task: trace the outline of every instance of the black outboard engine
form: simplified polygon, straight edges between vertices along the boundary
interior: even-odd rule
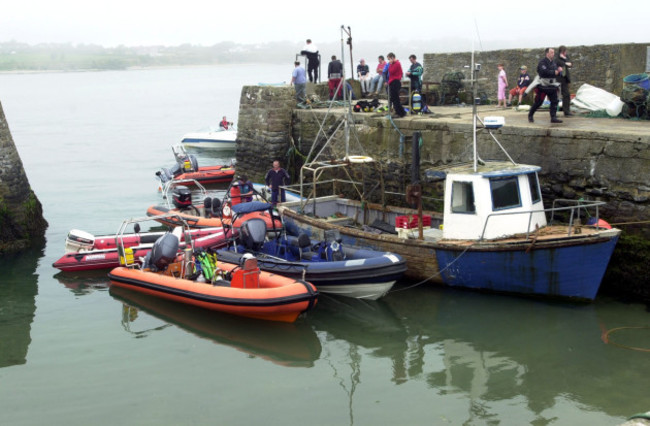
[[[246,221],[241,225],[240,234],[241,241],[246,249],[257,251],[262,248],[266,234],[266,222],[262,219],[257,218],[253,219],[250,219]]]
[[[176,186],[172,191],[172,200],[175,207],[181,210],[192,206],[192,196],[191,191],[188,187],[184,186]]]
[[[162,271],[166,269],[168,265],[174,261],[178,252],[179,240],[176,236],[169,232],[157,239],[152,248],[151,252],[147,254],[144,263],[144,267],[149,268],[154,271]]]

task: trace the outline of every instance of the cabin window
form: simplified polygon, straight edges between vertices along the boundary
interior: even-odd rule
[[[521,201],[518,183],[518,178],[515,176],[513,177],[498,179],[490,179],[490,185],[492,198],[493,210],[502,210],[521,206]]]
[[[541,201],[541,197],[540,192],[538,178],[537,173],[530,173],[532,174],[528,174],[528,180],[530,189],[531,197],[533,204],[537,203],[537,202]]]
[[[454,181],[452,184],[452,192],[451,209],[452,213],[475,213],[475,208],[473,186],[472,182],[464,182]]]

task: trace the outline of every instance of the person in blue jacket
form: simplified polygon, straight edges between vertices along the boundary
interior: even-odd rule
[[[276,159],[273,163],[273,167],[267,172],[265,179],[265,183],[271,190],[271,204],[276,205],[279,197],[281,202],[286,202],[286,195],[284,189],[281,189],[281,186],[290,184],[290,177],[287,171],[280,167],[280,162]]]

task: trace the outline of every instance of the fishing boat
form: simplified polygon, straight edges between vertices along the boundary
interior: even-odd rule
[[[53,267],[65,271],[82,271],[113,268],[120,265],[118,250],[118,234],[96,235],[81,230],[73,229],[68,233],[65,243],[65,254],[53,263]],[[187,244],[186,238],[190,238],[195,248],[218,248],[226,245],[227,241],[222,227],[208,227],[210,228],[191,229],[185,235],[180,228],[174,228],[173,234],[179,239],[179,250],[183,250]],[[165,231],[157,231],[141,232],[140,225],[136,223],[134,227],[134,232],[129,234],[121,234],[122,244],[130,250],[136,261],[145,257],[151,250],[156,240],[166,233]]]
[[[318,292],[312,284],[259,270],[256,259],[250,255],[239,264],[233,264],[222,262],[217,263],[207,255],[205,251],[196,251],[190,247],[185,248],[182,254],[178,256],[178,239],[169,232],[158,239],[140,267],[126,256],[122,266],[115,268],[108,274],[111,285],[197,307],[245,317],[284,322],[294,322],[299,315],[313,308],[317,302]],[[120,244],[119,251],[123,252],[127,249]]]
[[[406,270],[406,261],[400,256],[394,253],[350,247],[342,244],[336,230],[325,233],[325,239],[317,241],[311,239],[304,233],[297,236],[288,236],[283,228],[269,230],[265,221],[258,219],[248,219],[242,223],[237,234],[231,232],[228,247],[217,251],[217,255],[220,260],[232,263],[239,263],[246,255],[251,254],[256,257],[260,269],[294,278],[307,280],[316,286],[320,292],[363,299],[376,300],[387,293]],[[265,211],[271,216],[273,207],[269,204],[252,202],[233,206],[233,219],[236,224],[240,212]]]
[[[431,281],[450,286],[516,294],[590,300],[595,298],[621,231],[608,225],[598,214],[602,201],[554,200],[551,207],[545,209],[538,177],[541,167],[516,163],[499,144],[507,160],[485,161],[478,159],[476,138],[479,128],[497,142],[492,130],[505,124],[500,116],[479,119],[475,103],[473,113],[473,162],[427,170],[425,184],[436,185],[444,180],[444,211],[423,211],[419,166],[419,133],[412,136],[413,168],[412,184],[408,189],[407,201],[413,208],[390,206],[384,201],[374,204],[367,199],[353,199],[325,193],[324,187],[340,187],[348,183],[356,187],[354,193],[365,194],[362,182],[340,181],[331,171],[361,167],[369,173],[374,159],[364,156],[347,156],[338,158],[317,158],[301,167],[300,195],[309,187],[310,193],[304,201],[280,203],[278,209],[288,231],[294,235],[305,233],[316,240],[322,238],[325,232],[338,231],[343,244],[397,253],[406,259],[408,268],[404,276],[416,280]],[[344,116],[346,135],[348,130],[348,113]],[[474,66],[474,82],[479,68]],[[324,178],[335,176],[329,182]]]
[[[184,181],[188,184],[195,182],[205,185],[213,184],[228,183],[232,181],[235,174],[234,160],[228,165],[199,166],[197,158],[194,154],[188,154],[184,146],[180,145],[172,146],[172,151],[176,160],[176,164],[170,168],[161,167],[155,174],[161,182],[160,189],[174,181]]]
[[[231,151],[236,150],[236,144],[237,130],[234,128],[225,129],[221,128],[214,129],[211,128],[207,129],[188,133],[183,136],[181,142],[185,146],[204,149]]]

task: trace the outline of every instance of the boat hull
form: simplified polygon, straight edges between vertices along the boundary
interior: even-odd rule
[[[298,213],[287,206],[292,203],[287,203],[279,208],[289,233],[304,232],[314,239],[323,238],[324,231],[335,229],[339,231],[343,244],[376,250],[397,253],[405,259],[407,264],[406,278],[419,281],[424,280],[457,287],[529,295],[591,300],[595,298],[620,233],[619,229],[603,230],[594,234],[540,241],[526,240],[499,243],[487,241],[474,243],[465,241],[449,242],[422,240],[415,238],[403,238],[397,235],[378,234],[320,219]]]
[[[64,271],[82,271],[114,268],[120,266],[120,261],[117,247],[115,241],[115,235],[96,237],[94,248],[90,250],[66,253],[51,266]],[[227,244],[223,228],[204,228],[189,231],[195,248],[211,248],[215,249],[223,247]],[[156,239],[165,233],[159,232],[125,236],[124,246],[132,249],[134,261],[139,264],[141,258],[145,257],[151,250]],[[178,246],[181,252],[186,245],[183,238]]]
[[[261,270],[277,273],[295,279],[304,279],[315,285],[320,292],[350,297],[372,300],[377,300],[388,292],[397,280],[401,278],[406,270],[406,263],[402,258],[391,253],[380,253],[368,250],[352,249],[346,249],[346,260],[336,261],[289,261],[273,256],[267,256],[263,253],[253,252],[257,259],[258,265]],[[231,250],[222,249],[218,251],[218,258],[230,263],[239,263],[244,253],[238,253]]]
[[[313,308],[317,302],[318,292],[312,284],[265,272],[260,273],[259,288],[237,288],[212,285],[138,269],[119,267],[112,270],[109,274],[111,285],[169,300],[206,309],[252,318],[284,322],[294,322],[299,315]],[[219,267],[224,270],[231,271],[239,266],[220,262]]]
[[[181,142],[185,146],[196,148],[229,151],[236,149],[236,141],[237,131],[215,131],[213,132],[195,132],[184,135]]]
[[[198,171],[183,173],[174,177],[174,181],[178,181],[183,180],[183,184],[188,185],[193,185],[195,181],[203,185],[223,183],[230,183],[233,179],[235,175],[235,168],[224,166],[208,166],[206,167],[199,167]]]

